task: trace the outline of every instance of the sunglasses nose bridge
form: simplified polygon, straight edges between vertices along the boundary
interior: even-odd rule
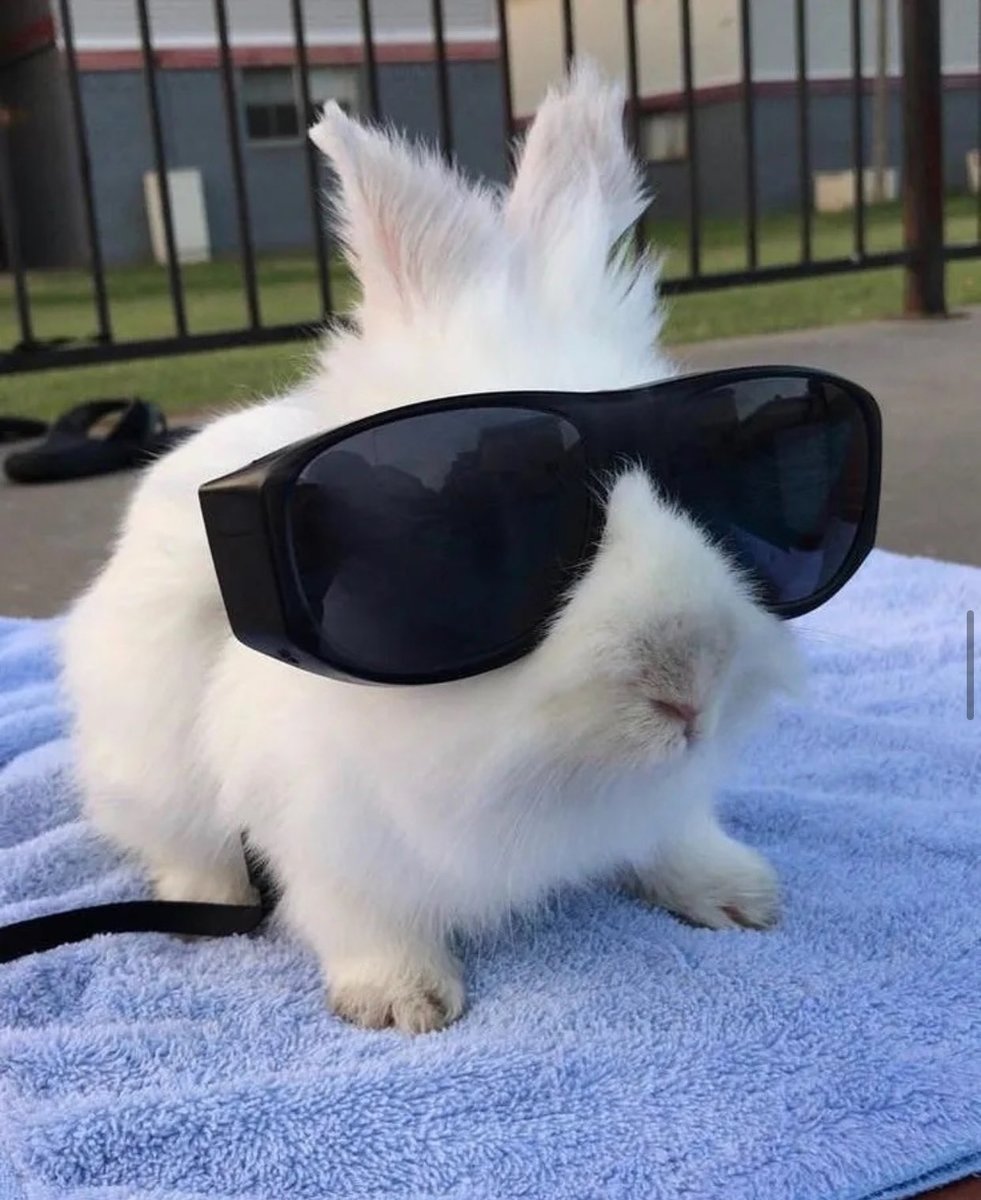
[[[628,470],[640,468],[662,489],[668,484],[670,473],[668,458],[658,453],[658,447],[666,444],[666,434],[664,406],[654,395],[645,395],[603,400],[596,402],[587,425],[581,431],[590,468],[601,477],[617,476]]]

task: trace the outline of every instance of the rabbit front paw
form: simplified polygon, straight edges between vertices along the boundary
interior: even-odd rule
[[[398,965],[393,967],[377,963],[357,963],[349,965],[337,964],[332,967],[329,994],[330,1007],[337,1015],[363,1028],[372,1029],[394,1028],[406,1034],[420,1034],[442,1029],[461,1016],[464,1005],[464,989],[458,968],[453,964]]]
[[[705,842],[674,847],[659,856],[652,865],[635,869],[629,882],[630,890],[645,899],[697,925],[715,929],[767,929],[777,922],[780,908],[778,879],[772,866],[757,852],[720,832],[720,836]]]

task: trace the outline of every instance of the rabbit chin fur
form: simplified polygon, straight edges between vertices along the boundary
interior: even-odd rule
[[[88,813],[100,830],[146,865],[162,898],[242,902],[250,895],[238,835],[247,827],[284,889],[279,914],[317,952],[335,1011],[364,1025],[426,1031],[455,1018],[463,1008],[462,976],[445,940],[453,929],[482,926],[565,885],[619,877],[648,899],[709,927],[766,926],[776,915],[776,881],[765,860],[724,833],[713,815],[712,794],[729,745],[777,688],[792,684],[797,659],[786,628],[753,604],[740,580],[695,526],[660,500],[643,474],[632,470],[610,482],[606,528],[596,557],[538,650],[508,668],[457,683],[411,688],[363,688],[303,673],[241,647],[229,634],[204,537],[197,485],[282,445],[364,415],[440,395],[519,388],[586,390],[625,387],[673,373],[657,346],[656,264],[630,261],[621,244],[645,201],[621,132],[622,94],[582,66],[544,101],[522,148],[513,187],[502,195],[474,188],[431,156],[328,107],[310,135],[334,167],[340,229],[363,292],[355,330],[329,334],[306,381],[287,395],[219,418],[148,471],[136,491],[110,562],[69,614],[64,641],[65,680],[75,715],[78,770]]]

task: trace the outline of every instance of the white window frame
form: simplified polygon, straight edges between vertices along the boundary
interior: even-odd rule
[[[664,165],[687,162],[689,157],[689,143],[686,113],[676,110],[641,113],[640,126],[640,150],[643,160],[652,165]],[[652,136],[654,130],[661,131]]]
[[[248,145],[254,148],[292,146],[301,144],[306,134],[308,121],[303,111],[303,101],[299,67],[295,64],[252,66],[240,68],[238,93],[245,138]],[[247,114],[248,103],[246,77],[248,73],[259,73],[266,71],[289,71],[292,88],[293,105],[298,119],[298,128],[296,134],[267,137],[256,137],[249,133]],[[319,109],[331,95],[318,95],[313,83],[318,70],[340,72],[349,76],[353,84],[350,88],[351,98],[344,96],[338,97],[345,110],[357,115],[362,109],[363,84],[361,69],[356,65],[347,65],[322,67],[313,63],[309,68],[311,100],[315,109]]]

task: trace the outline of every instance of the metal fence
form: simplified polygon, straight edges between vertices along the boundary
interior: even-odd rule
[[[741,182],[745,235],[745,268],[725,271],[705,270],[703,243],[705,221],[699,187],[699,99],[695,82],[691,0],[680,0],[680,73],[687,140],[686,195],[687,271],[664,282],[665,292],[674,293],[902,265],[907,269],[907,309],[921,312],[942,310],[944,264],[951,259],[981,255],[981,191],[978,198],[976,237],[973,242],[944,245],[939,0],[902,0],[904,143],[902,177],[905,242],[903,249],[873,253],[866,244],[865,121],[861,0],[850,0],[850,113],[854,187],[850,253],[830,258],[815,255],[810,108],[814,81],[808,75],[807,0],[794,0],[795,94],[799,190],[799,254],[795,262],[761,265],[758,183],[751,0],[739,1],[740,107],[745,166]],[[306,167],[320,310],[301,323],[267,324],[262,321],[255,245],[239,118],[239,82],[231,44],[226,0],[213,0],[246,322],[239,327],[204,333],[190,329],[169,187],[159,188],[173,335],[133,340],[116,338],[114,331],[70,0],[56,0],[91,279],[93,329],[88,339],[36,337],[29,274],[25,267],[6,130],[0,109],[0,230],[16,308],[19,342],[0,351],[0,373],[282,341],[308,336],[312,328],[334,313],[329,252],[318,203],[318,167],[313,146],[306,144]],[[156,177],[168,179],[154,36],[148,0],[133,0],[139,32],[142,75]],[[439,147],[452,160],[458,116],[451,101],[443,0],[431,0],[431,26],[437,97]],[[627,130],[639,148],[642,106],[636,0],[622,0],[626,39]],[[382,117],[371,0],[359,0],[366,110],[372,118]],[[303,0],[289,0],[293,51],[304,112],[311,113],[310,70]],[[503,119],[509,136],[516,126],[512,102],[508,0],[496,0]],[[564,56],[570,61],[577,51],[574,0],[555,0],[560,12]],[[981,148],[981,91],[978,87],[978,144]],[[979,9],[978,42],[981,62],[981,13]]]

